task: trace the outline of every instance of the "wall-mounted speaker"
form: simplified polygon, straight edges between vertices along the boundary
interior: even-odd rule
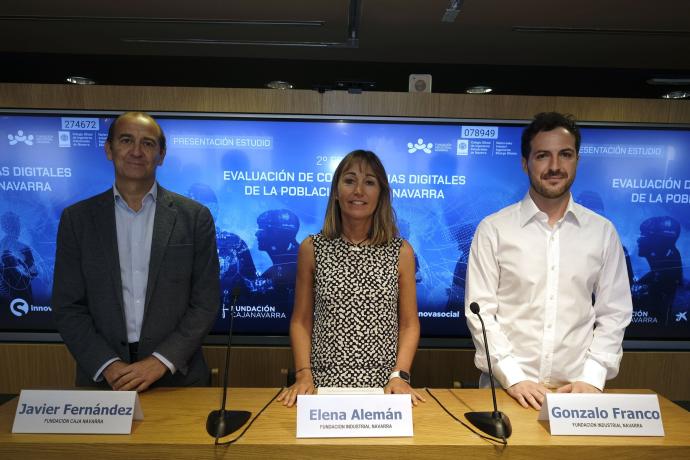
[[[409,82],[408,91],[412,93],[420,93],[424,92],[431,93],[432,91],[432,74],[409,74]]]

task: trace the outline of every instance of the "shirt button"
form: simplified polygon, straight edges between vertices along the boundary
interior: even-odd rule
[[[551,266],[551,270],[554,271],[555,270],[555,266]]]

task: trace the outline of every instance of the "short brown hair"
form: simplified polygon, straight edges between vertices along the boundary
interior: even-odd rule
[[[533,120],[523,131],[521,139],[521,152],[524,159],[527,160],[531,151],[531,142],[538,133],[551,131],[557,128],[564,128],[574,137],[575,141],[576,153],[579,153],[581,138],[580,130],[576,123],[574,116],[569,114],[563,114],[556,112],[543,112],[535,115]]]

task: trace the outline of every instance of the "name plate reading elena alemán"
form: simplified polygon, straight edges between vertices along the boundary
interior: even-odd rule
[[[413,436],[412,412],[410,395],[299,395],[297,402],[297,438],[374,437],[406,437]]]
[[[549,421],[551,435],[646,436],[664,436],[664,431],[657,394],[595,394],[547,393],[545,402],[542,406],[538,419]]]
[[[19,398],[12,431],[14,433],[56,433],[109,434],[130,434],[133,420],[144,420],[137,391],[83,391],[61,390],[22,390]]]

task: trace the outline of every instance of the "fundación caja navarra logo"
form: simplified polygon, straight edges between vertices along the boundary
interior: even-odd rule
[[[34,136],[31,134],[26,135],[22,129],[18,130],[16,135],[8,134],[8,139],[9,145],[15,145],[21,143],[31,146],[34,142]]]
[[[423,151],[424,153],[431,154],[434,144],[430,142],[426,144],[422,138],[418,138],[416,143],[409,142],[407,143],[408,153],[414,153],[418,151]]]

